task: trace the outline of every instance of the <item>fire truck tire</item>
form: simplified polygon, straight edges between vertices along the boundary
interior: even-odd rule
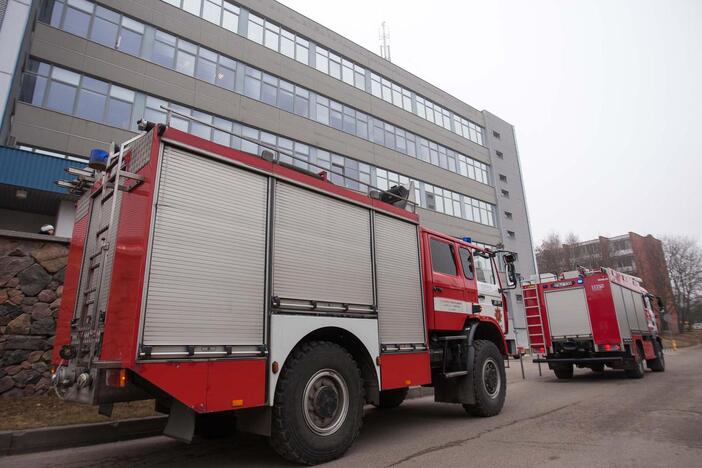
[[[560,380],[572,379],[574,372],[574,368],[572,364],[557,364],[553,366],[553,370],[556,377]]]
[[[647,360],[647,364],[648,368],[655,372],[665,372],[665,360],[661,344],[654,340],[653,344],[654,350],[656,357],[650,360]]]
[[[311,465],[327,462],[342,456],[356,439],[362,425],[364,390],[358,365],[347,350],[335,343],[323,341],[306,342],[295,349],[282,371],[277,384],[272,412],[272,424],[270,442],[275,451],[287,460],[297,463]]]
[[[405,399],[408,393],[409,388],[403,388],[381,391],[379,398],[379,403],[373,405],[379,409],[390,409],[395,408],[401,405]]]
[[[473,416],[488,417],[499,414],[503,407],[506,396],[506,377],[503,357],[495,344],[488,340],[477,340],[473,343],[474,351],[474,358],[472,368],[475,404],[463,404],[464,411]]]
[[[645,373],[645,367],[644,369],[645,360],[641,357],[643,353],[641,349],[637,352],[636,352],[630,363],[629,363],[631,367],[625,370],[626,376],[633,379],[640,379],[644,377]]]

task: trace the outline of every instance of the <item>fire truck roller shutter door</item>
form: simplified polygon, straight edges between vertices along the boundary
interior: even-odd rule
[[[266,238],[267,178],[223,163],[167,147],[164,152],[156,212],[143,337],[144,345],[260,345],[263,341],[265,251]]]
[[[634,293],[630,290],[622,287],[622,291],[627,312],[627,318],[630,325],[631,329],[637,331],[641,330],[640,324],[638,322],[636,308],[636,299],[640,300],[637,296],[639,295]]]
[[[331,197],[279,181],[276,186],[274,222],[273,275],[273,295],[283,299],[296,299],[351,304],[373,305],[373,282],[372,277],[370,217],[369,210]]]
[[[575,288],[552,291],[545,293],[545,298],[551,330],[551,335],[555,338],[563,337],[586,336],[592,336],[592,331],[590,322],[589,311],[585,292],[583,288]]]
[[[417,225],[376,213],[374,220],[376,255],[376,264],[378,280],[378,314],[381,344],[425,344],[424,317],[422,302]]]
[[[623,288],[616,284],[610,282],[615,309],[620,332],[621,339],[631,339],[631,329],[628,322],[623,295]]]

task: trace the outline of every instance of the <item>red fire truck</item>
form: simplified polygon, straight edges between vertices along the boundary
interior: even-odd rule
[[[329,183],[326,173],[288,153],[286,164],[275,150],[250,155],[165,126],[141,122],[142,134],[93,160],[107,157],[103,172],[73,171],[80,177],[67,185],[85,192],[79,200],[56,336],[54,386],[64,399],[98,406],[101,413],[110,414],[114,402],[154,398],[159,410],[170,414],[165,433],[189,442],[196,429],[227,426],[234,419],[239,430],[269,435],[274,450],[291,461],[308,464],[321,463],[343,455],[360,431],[364,403],[387,409],[401,404],[411,386],[433,386],[435,401],[461,404],[470,415],[491,416],[500,413],[506,394],[505,370],[507,311],[494,251],[421,227],[403,186],[363,193]],[[515,282],[514,255],[501,253],[507,264],[508,288]],[[495,277],[498,287],[483,290],[479,278]]]
[[[574,366],[591,369],[596,372],[602,372],[606,366],[615,369],[624,369],[628,377],[641,379],[644,375],[644,364],[653,371],[660,372],[666,370],[661,339],[659,335],[653,308],[654,302],[662,312],[662,301],[649,293],[642,287],[638,278],[606,268],[593,271],[579,270],[566,273],[544,280],[525,282],[523,286],[526,315],[532,351],[540,355],[534,362],[548,363],[558,379],[568,379],[573,377]]]

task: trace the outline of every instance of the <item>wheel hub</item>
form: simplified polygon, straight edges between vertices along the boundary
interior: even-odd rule
[[[497,364],[493,359],[488,359],[483,363],[482,376],[483,384],[486,392],[490,398],[495,398],[499,393],[501,382],[501,378]]]
[[[349,408],[349,391],[345,380],[339,373],[332,369],[323,369],[311,376],[303,391],[303,413],[307,426],[315,433],[322,436],[328,436],[338,431],[345,421]]]
[[[315,412],[318,415],[323,418],[328,418],[332,417],[338,406],[338,396],[336,392],[332,387],[324,386],[318,392],[314,400],[313,408]]]

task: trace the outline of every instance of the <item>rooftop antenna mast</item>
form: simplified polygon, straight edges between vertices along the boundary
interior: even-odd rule
[[[390,39],[389,32],[389,27],[386,26],[386,22],[384,20],[381,24],[379,35],[380,43],[380,53],[381,57],[391,62],[391,57],[389,39]]]

